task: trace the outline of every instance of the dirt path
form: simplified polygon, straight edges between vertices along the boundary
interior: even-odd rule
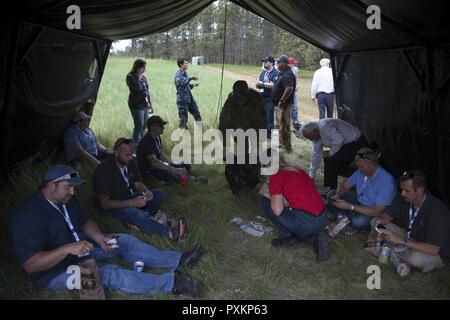
[[[317,102],[313,103],[310,98],[310,94],[312,79],[308,78],[301,77],[297,79],[297,92],[299,104],[299,122],[305,122],[313,120],[317,120],[319,115],[318,113]],[[245,80],[251,88],[256,88],[255,84],[259,75],[254,75],[246,73],[229,71],[230,70],[224,70],[224,76],[231,79],[236,80]],[[206,66],[206,69],[220,74],[222,72],[220,68]]]

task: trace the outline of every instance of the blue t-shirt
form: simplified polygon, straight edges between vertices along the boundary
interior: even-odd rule
[[[270,82],[274,83],[279,74],[279,71],[275,68],[274,68],[269,72],[266,70],[262,71],[259,77],[259,80],[263,82]],[[264,98],[271,98],[271,95],[272,89],[266,88],[266,86],[263,90],[263,92],[260,92],[261,96]]]
[[[352,186],[356,186],[357,197],[362,206],[371,207],[379,205],[389,206],[392,202],[396,195],[396,183],[391,174],[381,167],[378,170],[372,178],[368,178],[359,170],[355,171],[346,181],[346,183]]]
[[[75,242],[74,236],[71,232],[61,212],[60,212],[50,204],[40,191],[37,191],[22,204],[13,211],[10,222],[10,231],[11,243],[14,252],[20,264],[22,265],[33,256],[40,251],[48,251],[53,250],[66,244]],[[38,286],[45,287],[51,280],[67,270],[67,266],[77,264],[80,259],[76,256],[68,254],[66,258],[50,269],[38,272],[28,273],[31,281]],[[74,196],[66,206],[69,215],[75,230],[81,240],[86,240],[86,235],[79,229],[88,222],[89,218],[82,209],[77,199]]]
[[[75,150],[75,145],[80,144],[83,149],[90,154],[95,157],[98,155],[97,144],[97,140],[95,135],[92,129],[88,128],[84,130],[75,125],[71,125],[66,131],[63,139],[66,156],[69,161],[78,160],[82,160],[79,155]]]

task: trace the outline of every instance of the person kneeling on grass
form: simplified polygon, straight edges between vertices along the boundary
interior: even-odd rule
[[[156,220],[156,215],[165,195],[161,189],[155,189],[149,190],[142,181],[139,169],[133,157],[134,147],[132,139],[120,138],[115,142],[114,149],[114,155],[98,166],[95,171],[93,185],[94,191],[103,212],[127,225],[130,224],[136,226],[141,230],[145,232],[166,236],[173,240],[178,241],[184,236],[186,229],[186,218],[179,219],[179,223],[174,226],[163,225]]]
[[[385,238],[385,244],[393,247],[390,252],[390,257],[398,272],[402,277],[409,274],[411,266],[416,268],[425,273],[442,267],[450,261],[450,213],[446,205],[440,200],[428,192],[425,173],[415,170],[406,172],[399,178],[401,197],[397,197],[389,209],[371,222],[374,229],[369,236],[369,240],[374,238],[374,233],[379,232],[381,238]]]
[[[162,151],[163,148],[161,136],[164,132],[164,127],[168,122],[164,121],[161,117],[154,115],[148,119],[147,124],[148,132],[141,140],[137,148],[137,160],[140,170],[145,177],[152,177],[158,180],[171,184],[176,183],[180,183],[184,184],[188,181],[196,181],[204,183],[208,181],[206,177],[196,177],[188,175],[191,169],[191,164],[177,164],[167,161]]]
[[[380,166],[378,162],[378,158],[375,151],[369,148],[362,148],[357,153],[355,159],[358,169],[352,175],[339,185],[338,190],[331,190],[327,195],[328,205],[335,216],[337,221],[329,227],[328,232],[331,237],[335,237],[340,232],[348,225],[350,224],[358,230],[370,229],[370,223],[372,219],[382,213],[391,203],[395,197],[396,193],[396,185],[395,180],[392,175]],[[356,186],[357,199],[349,191]]]
[[[68,290],[67,281],[72,274],[66,272],[69,265],[76,265],[88,259],[94,259],[98,269],[102,286],[107,289],[121,291],[125,293],[148,295],[163,293],[186,294],[198,297],[198,283],[186,275],[174,272],[186,267],[190,267],[198,263],[202,255],[202,247],[198,245],[191,251],[184,253],[176,251],[162,251],[127,234],[105,235],[87,215],[81,207],[75,195],[75,187],[86,183],[72,167],[64,165],[57,165],[50,168],[44,175],[44,180],[39,190],[30,197],[12,213],[10,224],[11,243],[14,252],[29,278],[35,286],[59,290]],[[144,272],[137,272],[112,264],[105,264],[105,260],[121,258],[128,264],[142,258],[146,267],[169,271],[161,274],[152,274]],[[116,244],[111,246],[110,239],[116,239]]]
[[[278,230],[280,237],[276,239],[272,240],[272,246],[277,247],[283,246],[287,248],[293,247],[301,240],[313,245],[319,261],[329,260],[328,240],[323,231],[327,224],[327,214],[325,210],[325,205],[312,180],[306,172],[295,165],[289,163],[285,154],[280,154],[280,167],[278,172],[270,177],[268,185],[264,183],[260,191],[262,195],[261,200],[261,208]]]

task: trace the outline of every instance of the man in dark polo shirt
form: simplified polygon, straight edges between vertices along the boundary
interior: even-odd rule
[[[119,138],[114,145],[114,155],[109,158],[97,167],[94,174],[93,188],[101,207],[106,214],[126,224],[128,223],[136,226],[144,232],[166,236],[174,240],[179,240],[184,234],[186,225],[184,217],[180,219],[179,224],[171,228],[156,221],[155,216],[161,204],[164,197],[164,192],[160,189],[155,189],[149,190],[142,181],[141,175],[137,164],[133,157],[134,147],[131,139]]]
[[[262,71],[256,84],[256,88],[257,88],[262,98],[266,114],[267,127],[268,131],[268,138],[271,139],[271,130],[274,129],[274,105],[271,96],[273,86],[276,78],[279,74],[279,71],[274,67],[275,61],[273,56],[266,56],[262,61],[264,64],[264,70]]]
[[[390,243],[396,246],[391,252],[391,261],[395,264],[400,275],[405,276],[409,273],[410,266],[417,268],[423,272],[427,272],[442,267],[450,261],[450,213],[446,205],[440,200],[428,192],[425,173],[415,170],[405,172],[399,179],[402,195],[396,199],[387,211],[372,221],[372,226],[382,233]]]
[[[147,124],[148,132],[141,140],[137,148],[137,160],[140,170],[145,177],[152,177],[170,184],[177,183],[185,184],[189,180],[194,180],[206,183],[207,181],[206,177],[194,177],[189,175],[191,168],[191,164],[176,164],[171,162],[166,159],[163,153],[163,148],[161,136],[164,132],[164,127],[168,122],[164,121],[161,117],[154,115],[148,119]]]
[[[95,259],[103,287],[107,289],[137,294],[148,295],[170,292],[197,295],[199,290],[194,280],[174,273],[174,271],[185,265],[189,266],[199,261],[201,254],[201,246],[197,245],[193,250],[185,253],[174,251],[163,251],[145,243],[128,234],[105,235],[87,215],[81,207],[75,196],[75,187],[86,183],[72,167],[64,165],[57,165],[50,168],[44,175],[44,181],[39,189],[12,213],[10,224],[11,242],[14,252],[33,284],[55,290],[68,290],[67,281],[72,274],[66,272],[69,265],[76,265],[84,259]],[[121,257],[124,261],[132,262],[139,258],[143,259],[146,266],[169,270],[160,275],[143,272],[135,272],[104,261]],[[114,245],[109,241],[115,239]]]
[[[296,87],[296,78],[289,65],[289,57],[283,55],[278,58],[278,62],[277,66],[280,73],[274,84],[272,91],[272,101],[275,106],[274,108],[275,114],[275,129],[279,130],[280,147],[285,149],[288,153],[292,151],[291,138],[291,113],[294,100],[294,90]]]

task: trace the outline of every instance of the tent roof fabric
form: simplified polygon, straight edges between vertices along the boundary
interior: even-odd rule
[[[251,0],[231,0],[235,3],[259,15],[296,35],[329,52],[348,52],[410,47],[427,44],[450,42],[450,13],[445,7],[445,1],[441,0],[314,0],[255,1]],[[32,23],[57,29],[67,31],[66,20],[69,15],[65,12],[69,5],[76,4],[81,8],[82,29],[75,32],[96,38],[113,40],[129,38],[167,30],[188,20],[213,2],[212,0],[159,0],[155,1],[127,0],[77,0],[73,1],[37,0],[29,0],[24,20]],[[366,10],[369,5],[378,5],[381,10],[381,30],[370,30],[365,26],[369,15]]]

